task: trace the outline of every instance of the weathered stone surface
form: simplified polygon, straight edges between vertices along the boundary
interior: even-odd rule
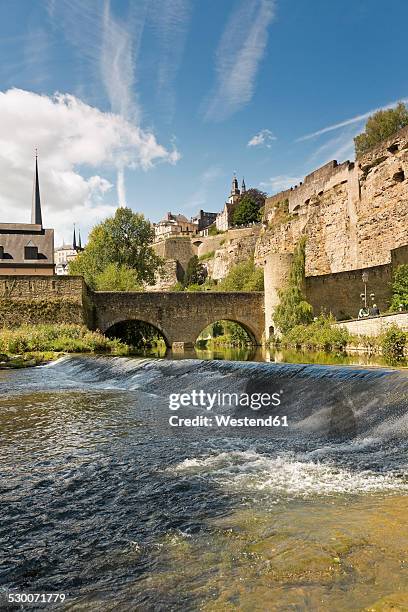
[[[104,332],[117,322],[129,320],[140,320],[155,326],[164,336],[169,347],[176,342],[182,342],[186,345],[193,345],[201,331],[209,325],[219,320],[226,319],[238,322],[246,329],[254,340],[260,344],[264,328],[264,314],[263,309],[264,297],[262,292],[242,293],[204,292],[152,292],[148,293],[132,292],[97,292],[92,294],[92,299],[95,311],[95,327]]]

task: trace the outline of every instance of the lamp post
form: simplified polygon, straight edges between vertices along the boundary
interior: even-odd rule
[[[361,297],[364,303],[364,308],[367,309],[367,288],[368,278],[368,274],[365,270],[362,274],[362,281],[364,285],[364,293],[362,293],[360,297]]]

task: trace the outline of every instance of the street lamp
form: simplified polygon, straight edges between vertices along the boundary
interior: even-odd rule
[[[364,284],[364,293],[363,293],[359,296],[363,299],[364,303],[364,307],[366,310],[367,306],[367,288],[368,278],[368,274],[365,270],[362,274],[362,281]]]

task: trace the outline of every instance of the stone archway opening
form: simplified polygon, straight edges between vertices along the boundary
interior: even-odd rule
[[[240,322],[234,320],[225,319],[214,322],[206,326],[200,333],[196,341],[196,346],[199,348],[223,346],[235,347],[256,346],[257,342],[255,336],[247,326]]]
[[[129,345],[134,352],[138,352],[146,350],[153,350],[160,354],[164,354],[170,345],[168,340],[162,331],[157,327],[145,321],[136,319],[134,320],[126,320],[117,322],[111,326],[105,331],[105,335],[112,339],[117,339]]]

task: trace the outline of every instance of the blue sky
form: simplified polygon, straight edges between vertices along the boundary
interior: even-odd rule
[[[272,193],[300,181],[306,173],[334,158],[340,161],[353,157],[353,136],[361,131],[368,112],[408,98],[406,35],[408,4],[405,0],[355,0],[345,3],[322,0],[133,0],[36,0],[0,2],[0,165],[0,212],[3,221],[26,220],[30,203],[33,147],[39,147],[43,202],[48,224],[56,227],[58,240],[67,239],[74,221],[83,226],[83,233],[122,202],[156,221],[168,210],[193,216],[199,208],[221,210],[234,172],[248,184]]]

